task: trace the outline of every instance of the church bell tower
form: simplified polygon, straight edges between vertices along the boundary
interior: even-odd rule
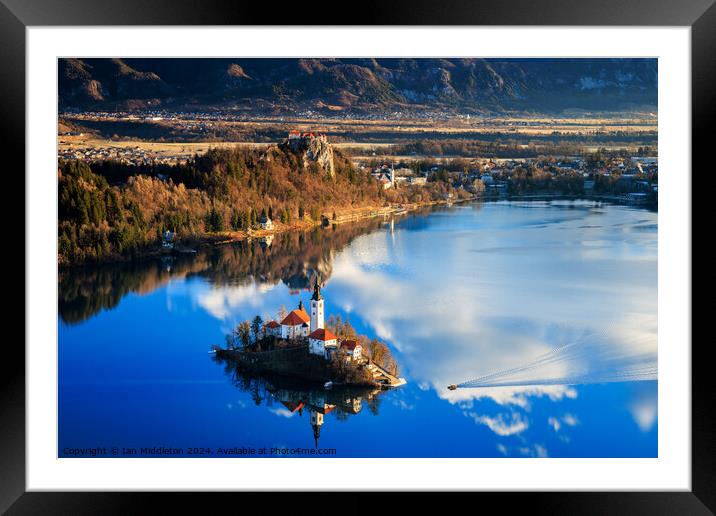
[[[321,294],[321,288],[318,281],[318,278],[316,277],[313,294],[310,303],[310,331],[312,332],[318,329],[324,328],[324,301]]]

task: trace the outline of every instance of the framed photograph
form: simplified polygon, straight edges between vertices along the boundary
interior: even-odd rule
[[[359,13],[349,27],[276,8],[267,27],[265,9],[244,10],[222,3],[1,0],[2,68],[8,72],[0,84],[8,149],[24,171],[25,211],[25,350],[7,347],[3,418],[2,508],[12,514],[166,511],[157,491],[530,491],[524,500],[539,511],[553,513],[658,512],[707,514],[715,510],[712,409],[702,342],[692,346],[692,168],[706,165],[704,146],[691,143],[712,119],[715,10],[710,1],[611,1],[573,5],[519,2],[396,3]]]

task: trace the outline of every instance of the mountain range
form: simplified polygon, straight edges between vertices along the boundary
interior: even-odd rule
[[[349,58],[320,59],[272,58],[133,58],[120,59],[98,58],[61,58],[58,64],[59,108],[137,110],[152,108],[177,109],[231,109],[272,112],[288,112],[307,109],[328,111],[387,112],[399,110],[454,111],[481,113],[554,113],[575,110],[594,112],[657,112],[657,59],[627,58],[489,58]]]

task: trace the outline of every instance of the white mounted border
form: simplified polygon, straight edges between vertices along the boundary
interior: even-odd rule
[[[269,28],[209,27],[123,28],[27,27],[27,307],[27,490],[189,490],[332,489],[591,490],[689,490],[691,486],[691,379],[690,282],[691,262],[690,219],[691,147],[690,28],[510,28],[394,28]],[[658,459],[531,459],[523,458],[471,459],[369,459],[151,458],[85,459],[57,458],[57,198],[57,57],[138,57],[148,57],[604,57],[659,57],[659,102],[659,315]],[[375,469],[390,466],[391,476],[374,475]]]

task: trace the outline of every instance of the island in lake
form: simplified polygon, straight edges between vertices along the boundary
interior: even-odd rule
[[[117,457],[335,456],[342,458],[591,457],[658,457],[658,59],[378,58],[374,59],[122,58],[58,58],[57,191],[57,457],[87,457],[90,451],[119,449]]]
[[[239,371],[248,374],[269,374],[286,376],[324,384],[325,388],[352,386],[391,388],[406,384],[405,379],[398,377],[398,366],[386,344],[377,339],[370,339],[364,335],[358,335],[348,321],[343,322],[341,318],[330,317],[328,327],[325,323],[324,302],[319,281],[316,277],[310,303],[310,314],[304,309],[303,301],[299,301],[298,308],[286,313],[284,308],[280,308],[278,321],[272,320],[265,323],[258,314],[253,320],[240,323],[231,334],[227,335],[226,348],[215,346],[212,351],[219,358],[233,362]]]

